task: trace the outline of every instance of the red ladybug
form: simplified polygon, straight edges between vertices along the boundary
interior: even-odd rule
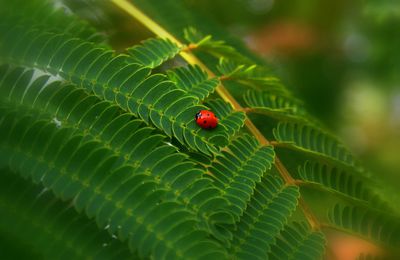
[[[206,110],[200,110],[195,116],[195,120],[196,122],[201,128],[206,129],[212,129],[216,127],[218,123],[218,119],[213,112]]]

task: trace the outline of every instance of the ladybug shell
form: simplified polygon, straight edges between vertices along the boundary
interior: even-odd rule
[[[206,110],[200,110],[195,116],[195,120],[196,122],[201,128],[206,129],[212,129],[216,127],[218,123],[218,119],[213,112]]]

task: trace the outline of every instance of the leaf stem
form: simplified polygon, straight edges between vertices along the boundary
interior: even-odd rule
[[[186,52],[193,50],[199,47],[197,46],[199,45],[191,43],[182,47],[181,51]]]
[[[163,38],[167,38],[179,46],[183,46],[185,45],[167,31],[145,14],[138,8],[130,2],[126,0],[111,0],[113,3],[133,17],[156,35]],[[301,196],[299,199],[299,205],[303,212],[308,222],[313,230],[320,230],[320,225],[318,221]],[[180,52],[180,56],[192,65],[197,65],[207,72],[210,77],[216,77],[216,75],[203,63],[195,56],[191,53],[189,47],[189,51],[184,51]],[[223,100],[231,104],[236,111],[243,111],[243,108],[221,83],[216,89],[216,91]],[[253,123],[247,116],[245,121],[245,125],[249,131],[254,135],[261,145],[270,145],[270,143]],[[289,173],[286,168],[277,156],[275,156],[275,166],[283,179],[284,179],[287,185],[296,185],[295,181]],[[187,50],[188,48],[183,48],[183,50]]]

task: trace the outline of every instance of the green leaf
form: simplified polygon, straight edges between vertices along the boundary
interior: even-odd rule
[[[285,121],[294,121],[305,122],[309,121],[312,122],[316,121],[312,117],[308,115],[302,103],[298,100],[294,98],[287,95],[272,92],[262,91],[248,90],[243,97],[246,104],[250,109],[249,113],[256,113],[268,116],[275,119]]]
[[[347,170],[334,166],[313,161],[307,161],[304,165],[298,167],[298,173],[300,178],[308,184],[320,185],[329,190],[343,194],[348,198],[361,200],[370,204],[374,208],[380,208],[388,211],[388,207],[372,189],[368,185],[368,180]]]
[[[95,93],[97,97],[114,103],[126,110],[161,129],[169,136],[173,136],[182,144],[188,145],[192,149],[208,154],[217,153],[218,147],[226,145],[228,137],[222,126],[214,131],[204,131],[196,125],[193,118],[197,111],[204,108],[195,97],[180,90],[162,74],[149,75],[150,71],[139,64],[129,63],[129,56],[123,55],[114,56],[113,52],[105,49],[97,48],[92,44],[92,50],[81,56],[82,48],[86,49],[88,43],[65,35],[55,35],[50,33],[41,32],[48,38],[38,57],[32,60],[27,56],[18,62],[44,69],[54,74],[60,73],[62,77],[80,86],[88,92]],[[2,49],[3,57],[14,60],[5,50],[14,43],[10,41],[5,43]],[[25,48],[36,44],[35,39],[31,42],[27,42]],[[22,37],[26,32],[21,31],[15,34]],[[75,61],[69,57],[77,57]]]
[[[195,65],[187,65],[189,66],[175,68],[167,72],[169,79],[174,82],[178,88],[184,90],[190,95],[192,95],[202,100],[209,96],[215,89],[220,83],[217,78],[208,78],[208,74],[202,70],[199,66]]]
[[[212,226],[226,223],[232,223],[230,213],[225,213],[225,219],[217,221],[203,217],[220,211],[228,205],[226,200],[219,199],[220,191],[214,187],[210,181],[202,177],[203,172],[194,168],[192,163],[184,162],[186,156],[176,153],[176,149],[163,143],[164,137],[153,133],[153,128],[138,127],[142,124],[137,120],[131,121],[129,114],[121,114],[117,108],[106,102],[101,102],[93,104],[93,100],[83,94],[77,95],[77,90],[69,87],[55,87],[43,85],[41,93],[35,98],[34,111],[43,121],[34,122],[34,117],[23,117],[27,119],[16,123],[9,135],[6,145],[10,165],[25,175],[30,174],[36,181],[41,181],[63,199],[75,198],[76,206],[79,211],[85,208],[95,197],[98,201],[96,205],[105,199],[106,195],[94,197],[96,190],[105,185],[104,180],[106,172],[110,174],[123,167],[142,176],[148,185],[153,185],[155,189],[163,192],[158,195],[174,201],[181,211],[192,216],[199,226],[206,229],[221,240],[228,239],[217,230]],[[117,213],[112,213],[115,206],[109,203],[108,210],[114,216],[113,223],[118,223],[121,216],[126,220],[123,209]],[[86,212],[90,216],[98,216],[99,226],[105,226],[109,217],[100,212],[94,213]],[[11,153],[8,149],[12,149],[11,143],[14,139],[20,146],[28,149],[24,151],[20,150]],[[118,183],[122,184],[132,177],[128,175],[123,175],[115,173],[118,178]],[[51,110],[64,112],[46,115],[42,108]],[[53,169],[50,164],[42,162],[45,157],[57,167]],[[110,225],[110,231],[116,232],[118,224]],[[58,139],[61,128],[65,130],[63,139]],[[60,97],[70,101],[75,97],[79,100],[71,103],[63,101]],[[138,184],[131,183],[131,188],[135,189]],[[208,195],[205,197],[198,197],[201,192]],[[50,119],[58,118],[58,125]],[[214,201],[213,206],[209,208],[210,200]],[[18,70],[23,76],[27,73]],[[32,126],[26,129],[25,123]],[[140,175],[145,172],[151,175]],[[13,114],[14,121],[18,118]],[[122,157],[117,161],[117,155]],[[108,145],[101,145],[99,141]],[[175,174],[182,171],[182,175]],[[110,183],[110,187],[117,187]],[[123,237],[129,235],[124,232]],[[26,89],[31,85],[27,84]]]
[[[133,60],[142,65],[146,67],[153,68],[158,67],[166,61],[175,57],[181,50],[181,48],[172,42],[168,39],[155,38],[151,38],[144,41],[142,41],[140,45],[136,45],[127,49],[127,52],[132,56]]]
[[[258,66],[254,64],[251,65],[239,64],[231,60],[223,58],[221,58],[217,67],[217,69],[221,74],[223,77],[231,79],[249,79],[256,68]]]
[[[324,159],[327,159],[335,163],[338,163],[344,166],[353,167],[358,168],[358,164],[348,149],[333,136],[318,127],[302,123],[288,122],[280,122],[277,127],[273,129],[273,133],[276,140],[286,147],[303,152],[305,152]]]
[[[361,207],[336,204],[333,209],[329,211],[328,216],[329,222],[333,225],[350,233],[355,233],[363,237],[393,248],[399,248],[400,244],[400,223],[398,218],[391,215],[362,208]]]
[[[208,53],[218,58],[224,57],[237,60],[241,62],[250,63],[252,62],[249,59],[238,52],[232,47],[228,45],[223,41],[213,40],[211,35],[205,36],[193,27],[189,27],[184,30],[184,37],[188,43],[194,45],[194,49]]]
[[[151,168],[145,171],[139,167],[126,166],[122,168],[110,162],[116,162],[111,151],[95,141],[84,142],[82,136],[71,136],[60,139],[57,135],[61,131],[55,126],[50,127],[49,136],[53,136],[34,154],[26,150],[28,140],[36,139],[43,129],[48,129],[49,123],[28,123],[33,119],[25,117],[25,120],[11,122],[11,133],[5,144],[1,145],[2,154],[7,151],[8,162],[15,171],[24,171],[23,175],[29,175],[41,182],[58,196],[67,199],[73,199],[83,208],[94,208],[87,213],[93,212],[100,227],[104,227],[111,223],[109,230],[113,233],[118,231],[118,238],[129,238],[129,244],[132,250],[138,250],[139,256],[144,257],[154,253],[156,246],[168,242],[157,237],[172,236],[174,240],[185,239],[192,241],[192,246],[207,240],[207,232],[203,230],[203,237],[194,239],[191,235],[193,231],[197,230],[196,225],[199,220],[179,202],[165,200],[167,191],[158,186],[154,180],[143,173],[149,171],[156,174]],[[159,215],[159,221],[176,211],[181,212],[182,217],[181,231],[169,235],[170,230],[164,231],[163,227],[156,229],[153,224],[146,221],[159,207],[163,207],[163,215]],[[142,240],[136,240],[137,236],[136,229],[145,229],[155,242],[150,249],[142,245]],[[189,257],[185,252],[181,252],[182,248],[177,249],[176,244],[169,242],[169,250],[182,258]],[[202,248],[206,252],[218,252],[224,255],[224,251],[216,241],[213,247]],[[125,174],[120,173],[120,169],[126,169]],[[117,178],[110,182],[110,176]],[[25,165],[31,165],[34,167],[29,169]],[[4,120],[0,128],[4,129]],[[81,195],[87,199],[82,201]],[[164,205],[170,205],[166,209]],[[31,126],[26,128],[26,124]],[[101,161],[98,165],[99,157]]]
[[[78,214],[66,203],[58,200],[47,190],[37,185],[32,184],[6,169],[2,169],[0,176],[0,209],[2,213],[0,220],[0,231],[18,239],[24,245],[24,250],[38,252],[43,259],[51,259],[69,257],[77,258],[127,259],[136,256],[130,253],[127,246],[114,238],[104,230],[99,230],[95,224],[83,216]]]
[[[300,259],[307,260],[322,259],[324,254],[326,240],[322,232],[318,231],[312,231],[306,223],[301,223],[295,222],[286,226],[284,230],[280,234],[276,242],[271,248],[269,255],[269,259],[290,259],[295,260]]]
[[[216,68],[220,75],[220,79],[225,82],[234,81],[240,84],[241,87],[246,88],[250,87],[251,88],[258,91],[263,91],[272,92],[281,95],[291,97],[291,93],[286,89],[277,77],[276,77],[267,69],[265,67],[259,66],[253,63],[248,63],[234,60],[229,57],[221,57],[218,64]]]
[[[232,250],[236,258],[241,259],[266,259],[276,236],[280,233],[291,214],[295,209],[297,205],[297,199],[299,196],[299,191],[297,187],[293,186],[285,186],[281,179],[270,175],[263,177],[263,181],[257,184],[254,194],[243,216],[237,226],[237,230],[234,233],[234,239],[232,243]]]
[[[274,159],[274,152],[272,146],[261,146],[254,138],[247,135],[245,135],[232,141],[225,151],[215,159],[208,169],[216,181],[216,183],[223,191],[224,189],[223,197],[225,197],[230,201],[232,210],[238,219],[242,214],[255,191],[256,184],[261,182],[261,180],[266,171],[270,169]]]

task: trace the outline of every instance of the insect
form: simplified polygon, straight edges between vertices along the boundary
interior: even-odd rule
[[[212,129],[216,127],[218,123],[218,119],[212,111],[204,110],[200,110],[197,114],[196,112],[195,119],[196,122],[201,128],[206,129]]]

